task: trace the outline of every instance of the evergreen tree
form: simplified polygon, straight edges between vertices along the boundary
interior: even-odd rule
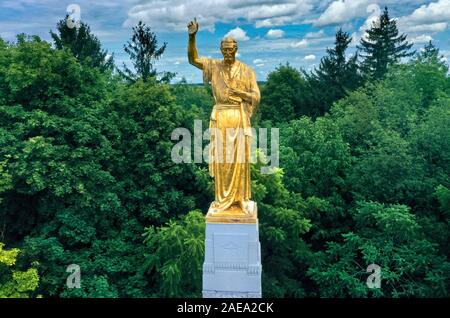
[[[70,50],[77,59],[80,62],[91,67],[95,67],[100,69],[103,71],[112,70],[114,65],[113,57],[108,55],[107,50],[102,50],[100,42],[96,36],[91,33],[89,25],[83,22],[80,23],[79,27],[74,27],[70,28],[67,23],[67,18],[60,20],[57,24],[57,33],[50,31],[51,36],[54,42],[55,47],[60,50],[66,48]]]
[[[434,46],[431,40],[424,46],[424,50],[418,54],[418,56],[425,60],[428,59],[440,58],[439,50],[438,48]]]
[[[312,93],[310,103],[314,112],[308,115],[322,115],[330,109],[332,103],[344,97],[348,91],[352,91],[359,87],[361,83],[361,78],[358,71],[357,58],[356,54],[349,59],[346,58],[346,51],[351,41],[351,36],[340,28],[336,34],[335,47],[331,49],[327,48],[327,55],[323,57],[318,68],[310,75],[306,75],[308,79],[309,89]]]
[[[443,55],[440,54],[440,50],[433,44],[431,40],[424,46],[424,47],[422,51],[417,54],[415,60],[421,63],[429,63],[433,64],[438,65],[447,71],[448,70],[448,66],[446,64],[443,59]]]
[[[166,48],[167,44],[165,41],[158,49],[158,41],[155,33],[151,31],[151,28],[141,21],[139,21],[138,25],[132,28],[133,32],[131,39],[124,47],[125,52],[128,54],[132,62],[134,68],[134,72],[123,63],[123,71],[119,70],[120,73],[128,80],[132,82],[141,79],[145,82],[150,78],[155,78],[158,74],[157,70],[154,67],[154,62],[159,59],[160,59]],[[161,81],[166,82],[170,81],[170,79],[174,77],[174,74],[169,72],[163,72],[162,75]]]
[[[406,41],[406,34],[399,35],[399,33],[395,20],[390,18],[387,6],[384,11],[377,21],[373,23],[371,28],[367,30],[367,38],[363,37],[360,42],[361,45],[357,47],[362,53],[361,55],[363,59],[362,64],[362,68],[365,74],[366,75],[375,79],[382,79],[390,66],[398,63],[401,58],[412,56],[416,52],[411,52],[410,50],[413,44]]]

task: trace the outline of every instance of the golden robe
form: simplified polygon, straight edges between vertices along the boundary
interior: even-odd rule
[[[247,212],[245,203],[249,201],[251,197],[250,166],[250,149],[252,136],[250,119],[260,100],[260,94],[254,71],[246,65],[236,60],[231,69],[227,68],[222,60],[202,58],[203,70],[203,78],[205,83],[211,83],[212,90],[215,103],[211,114],[210,123],[211,139],[209,153],[209,173],[215,180],[215,200],[211,206],[210,212],[223,212],[231,209],[236,210],[238,214]],[[235,88],[251,94],[251,101],[246,101],[230,93],[228,88]]]

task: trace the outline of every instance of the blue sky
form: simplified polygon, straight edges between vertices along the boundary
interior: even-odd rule
[[[159,70],[176,72],[178,78],[184,77],[190,82],[201,82],[201,72],[188,64],[186,53],[187,39],[186,24],[195,16],[201,25],[197,43],[200,55],[209,57],[220,58],[219,43],[225,35],[230,34],[236,37],[239,45],[238,58],[255,69],[258,80],[265,80],[268,73],[281,63],[288,62],[295,67],[309,70],[319,63],[327,47],[333,46],[334,34],[337,28],[341,27],[355,38],[348,53],[353,52],[366,27],[378,16],[386,4],[389,8],[392,17],[396,18],[400,31],[408,34],[408,40],[415,43],[415,49],[419,50],[428,40],[432,40],[449,62],[450,58],[450,0],[425,1],[421,0],[384,1],[364,0],[223,0],[121,0],[96,1],[78,0],[65,1],[57,0],[0,0],[0,36],[7,40],[14,40],[16,33],[35,34],[50,42],[49,30],[54,30],[58,20],[65,16],[69,4],[77,4],[80,8],[81,20],[89,24],[106,49],[115,55],[116,64],[129,63],[122,46],[130,38],[131,27],[141,20],[148,24],[157,35],[160,42],[168,42],[167,49],[162,59],[156,64]]]

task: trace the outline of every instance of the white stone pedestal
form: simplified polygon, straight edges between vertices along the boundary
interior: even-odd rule
[[[203,266],[203,298],[220,298],[224,297],[229,298],[241,297],[248,298],[261,298],[261,275],[262,269],[258,226],[258,222],[251,224],[215,223],[206,222],[206,228],[205,251],[205,260]]]

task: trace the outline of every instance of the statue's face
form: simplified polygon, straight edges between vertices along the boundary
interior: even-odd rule
[[[224,42],[221,46],[221,51],[223,55],[224,59],[225,62],[227,63],[234,62],[237,49],[236,45],[232,43]]]

